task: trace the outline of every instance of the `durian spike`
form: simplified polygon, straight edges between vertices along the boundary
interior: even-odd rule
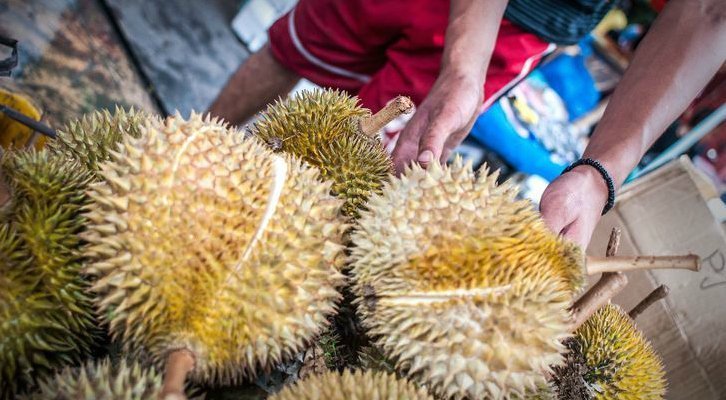
[[[180,349],[170,352],[167,358],[166,369],[164,377],[162,389],[159,396],[160,400],[179,400],[186,399],[184,388],[187,376],[194,368],[195,362],[195,357],[192,352],[186,349]]]
[[[360,119],[359,124],[360,132],[365,135],[371,137],[377,134],[381,129],[400,115],[410,113],[413,109],[414,105],[410,98],[403,96],[398,96],[379,111],[371,116]]]
[[[573,331],[581,325],[593,314],[626,286],[628,282],[627,276],[620,272],[604,272],[597,283],[588,291],[579,298],[571,308],[573,323]],[[606,251],[606,258],[610,258],[615,256],[619,247],[621,235],[621,230],[615,226],[611,232]]]
[[[700,258],[696,255],[691,254],[687,255],[665,256],[616,256],[603,258],[587,256],[587,274],[592,275],[605,272],[622,272],[645,269],[666,269],[670,268],[677,269],[685,269],[697,272],[700,268]]]
[[[628,314],[631,319],[635,319],[650,306],[659,300],[664,299],[669,293],[669,288],[665,285],[661,285],[655,289],[646,297],[633,308]]]

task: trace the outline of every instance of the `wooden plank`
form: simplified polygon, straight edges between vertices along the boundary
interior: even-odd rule
[[[142,0],[104,0],[109,7],[144,72],[151,83],[166,112],[171,113],[178,109],[185,117],[192,110],[200,112],[206,110],[228,78],[247,57],[249,53],[237,38],[229,25],[238,10],[239,0],[213,0],[202,2],[195,0],[146,1]]]
[[[32,99],[41,109],[44,114],[44,120],[56,127],[70,119],[99,108],[113,108],[116,104],[126,107],[132,106],[157,113],[155,104],[146,90],[139,74],[135,69],[104,11],[95,0],[4,0],[0,6],[0,33],[19,40],[19,66],[10,78],[0,78],[0,87],[21,92]]]

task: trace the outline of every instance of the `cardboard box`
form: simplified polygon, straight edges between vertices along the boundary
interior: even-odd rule
[[[722,223],[726,210],[715,189],[693,166],[687,157],[682,157],[623,188],[614,209],[604,217],[596,230],[588,250],[592,255],[603,255],[611,229],[615,226],[620,226],[623,232],[619,255],[651,254],[659,255],[692,253],[701,256],[702,267],[700,272],[672,270],[642,271],[628,274],[629,286],[613,301],[628,310],[659,284],[666,284],[670,289],[670,295],[647,310],[636,321],[639,327],[651,341],[664,362],[668,381],[667,399],[726,399],[726,237]]]

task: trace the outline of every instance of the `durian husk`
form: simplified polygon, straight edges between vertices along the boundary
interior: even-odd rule
[[[79,162],[89,170],[95,172],[100,169],[100,164],[110,159],[110,152],[115,150],[119,142],[126,136],[137,138],[141,135],[141,129],[149,119],[157,120],[157,117],[132,108],[127,110],[117,106],[113,112],[106,110],[99,110],[85,115],[80,119],[71,121],[57,132],[57,138],[48,145],[50,151],[63,157]]]
[[[142,367],[139,363],[122,360],[115,366],[107,359],[93,362],[88,362],[78,368],[66,367],[51,378],[42,380],[35,392],[19,397],[25,400],[94,400],[98,399],[109,400],[147,400],[156,399],[160,391],[161,385],[161,375],[155,369]]]
[[[423,388],[417,388],[414,384],[403,379],[398,379],[395,375],[378,371],[346,370],[342,373],[330,371],[323,374],[313,375],[284,388],[279,392],[271,396],[268,400],[387,400],[391,399],[410,400],[434,400]]]
[[[0,225],[0,398],[10,398],[14,392],[25,389],[37,378],[67,364],[79,362],[89,354],[98,333],[91,298],[87,293],[88,283],[81,274],[82,264],[81,241],[78,235],[82,230],[85,222],[81,210],[89,201],[84,192],[92,176],[79,165],[51,155],[45,150],[38,151],[6,153],[2,160],[2,176],[11,193],[9,202],[3,206],[2,221]]]
[[[575,331],[575,338],[588,370],[584,376],[585,382],[589,385],[596,400],[628,400],[663,399],[666,391],[665,374],[662,362],[650,343],[626,313],[617,305],[609,304],[599,310],[580,327]]]
[[[243,135],[214,120],[193,114],[187,121],[177,115],[162,122],[148,122],[139,138],[126,137],[100,172],[104,180],[91,189],[94,205],[90,206],[87,255],[91,261],[86,270],[98,278],[92,290],[99,294],[98,308],[111,332],[133,356],[147,352],[160,368],[170,350],[187,349],[196,357],[191,380],[212,384],[235,384],[300,351],[324,330],[340,296],[337,290],[345,281],[339,270],[344,262],[342,236],[347,227],[340,215],[342,201],[330,195],[330,182],[320,181],[318,171],[293,158],[274,155],[254,138],[244,139]]]
[[[562,362],[562,340],[570,336],[568,307],[584,281],[582,256],[578,248],[551,234],[529,202],[515,200],[516,188],[507,183],[496,185],[497,173],[490,174],[485,165],[477,179],[469,164],[457,157],[451,166],[432,165],[426,171],[417,165],[385,186],[381,195],[372,196],[352,236],[353,247],[351,259],[358,310],[375,343],[385,355],[395,361],[397,370],[429,387],[441,398],[505,398],[524,395],[545,384],[543,375]]]
[[[328,89],[317,89],[312,91],[304,90],[283,101],[278,101],[271,105],[250,128],[250,132],[268,145],[274,151],[280,151],[291,154],[320,169],[322,179],[333,181],[332,192],[346,200],[343,210],[347,216],[356,217],[371,194],[378,193],[393,172],[393,166],[390,157],[383,147],[378,137],[369,137],[359,131],[359,119],[370,116],[370,111],[358,105],[358,99],[350,96],[341,91]]]

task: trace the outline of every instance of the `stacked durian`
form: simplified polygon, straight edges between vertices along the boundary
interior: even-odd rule
[[[365,326],[385,356],[394,360],[397,371],[426,386],[441,398],[522,398],[546,386],[545,376],[553,375],[552,367],[563,365],[564,341],[572,336],[573,322],[569,307],[581,289],[586,273],[617,270],[624,265],[630,268],[677,266],[697,270],[699,261],[692,256],[631,258],[613,257],[604,259],[586,258],[578,247],[551,234],[529,202],[515,200],[516,190],[510,183],[496,184],[497,174],[489,174],[485,166],[478,176],[458,158],[449,166],[432,165],[427,170],[414,166],[385,186],[381,194],[370,197],[367,210],[362,212],[352,239],[354,247],[351,256],[357,305]]]
[[[332,193],[345,199],[344,212],[349,216],[356,218],[371,194],[378,193],[393,171],[392,161],[382,145],[377,135],[382,127],[397,116],[411,111],[413,104],[408,98],[398,97],[377,114],[371,115],[369,110],[359,106],[357,99],[337,90],[302,91],[286,101],[279,101],[269,106],[250,130],[253,135],[263,141],[274,151],[279,151],[295,155],[321,171],[321,178],[333,181]]]
[[[36,390],[28,395],[21,396],[21,399],[32,400],[45,400],[49,399],[66,400],[94,400],[98,399],[115,400],[145,400],[157,398],[161,388],[161,375],[155,371],[153,367],[142,366],[137,362],[122,360],[113,364],[108,358],[94,362],[90,361],[77,368],[67,367],[52,377],[41,380]]]
[[[9,199],[2,205],[0,231],[0,250],[3,255],[0,264],[0,394],[2,398],[11,397],[15,391],[24,391],[53,370],[78,363],[90,355],[99,334],[88,289],[88,281],[81,271],[83,262],[81,233],[86,222],[83,210],[90,202],[85,192],[94,179],[93,164],[107,155],[107,149],[124,134],[138,134],[136,126],[142,117],[132,111],[128,114],[118,109],[115,114],[96,113],[61,130],[58,137],[46,150],[32,151],[13,150],[5,154],[2,161],[3,188]],[[93,144],[94,149],[78,148],[82,143]]]
[[[508,184],[496,185],[496,176],[485,169],[478,176],[458,158],[450,168],[433,165],[426,171],[415,165],[400,179],[388,177],[392,167],[378,140],[370,137],[390,116],[408,109],[406,102],[396,101],[381,114],[372,115],[340,92],[315,91],[272,106],[253,128],[251,138],[215,120],[194,114],[187,120],[178,115],[162,120],[134,113],[97,114],[74,124],[51,149],[60,164],[83,172],[81,187],[97,180],[78,207],[86,208],[86,230],[79,236],[88,243],[82,254],[75,253],[95,281],[92,288],[101,320],[131,359],[143,360],[147,355],[156,370],[164,371],[164,382],[134,366],[86,365],[80,379],[71,380],[69,370],[43,384],[41,392],[92,393],[115,381],[110,398],[135,398],[133,393],[183,397],[185,381],[224,386],[253,377],[304,349],[327,328],[342,296],[345,236],[352,218],[360,216],[352,240],[353,291],[365,326],[374,337],[382,359],[393,361],[396,371],[412,381],[383,372],[331,373],[313,377],[281,392],[278,398],[427,398],[421,387],[443,398],[514,398],[541,389],[564,360],[566,340],[572,337],[569,307],[585,279],[584,257],[580,249],[550,234],[529,203],[515,200],[516,189]],[[579,335],[594,332],[610,337],[602,323]],[[18,258],[13,239],[5,246]],[[82,229],[73,224],[75,241]],[[596,350],[586,356],[597,361]]]
[[[91,261],[86,272],[95,276],[99,310],[114,337],[121,341],[129,354],[137,356],[147,352],[158,366],[191,375],[193,381],[214,384],[232,384],[267,369],[305,347],[324,329],[340,295],[336,289],[342,285],[342,235],[346,227],[339,211],[343,202],[329,195],[331,183],[319,179],[319,172],[292,158],[271,153],[257,139],[245,139],[242,134],[214,120],[194,115],[187,121],[176,115],[158,123],[147,123],[140,138],[127,137],[101,170],[102,182],[94,186],[90,194],[94,201],[87,216],[91,223],[83,237],[90,243],[85,254]],[[178,387],[165,387],[165,393],[179,393]]]
[[[568,399],[577,396],[587,399],[662,399],[665,393],[664,371],[661,360],[645,337],[637,328],[630,317],[618,306],[610,304],[600,309],[580,327],[575,332],[575,336],[567,343],[570,353],[567,357],[568,364],[554,369],[553,386],[558,399]],[[577,378],[572,376],[573,369],[579,372],[579,382],[573,380]]]
[[[438,396],[450,398],[501,398],[531,390],[544,383],[543,374],[562,361],[562,340],[568,337],[569,317],[567,309],[584,278],[580,270],[582,256],[577,248],[553,236],[526,202],[514,200],[516,189],[508,184],[496,185],[496,175],[483,170],[477,178],[469,165],[457,158],[451,167],[431,166],[428,171],[416,166],[385,186],[382,195],[371,197],[368,211],[363,212],[352,238],[355,246],[352,253],[355,292],[359,296],[358,309],[366,326],[385,355],[395,359],[397,368],[420,383],[428,384]]]
[[[66,364],[79,362],[90,353],[96,332],[90,296],[86,293],[87,283],[80,273],[82,259],[78,234],[82,229],[84,221],[80,211],[89,201],[82,193],[92,176],[72,163],[53,157],[45,151],[33,152],[9,152],[2,159],[2,176],[10,196],[3,208],[0,234],[0,397],[9,399],[16,390],[24,390],[38,377]]]
[[[279,392],[269,398],[272,400],[387,400],[391,399],[410,400],[434,400],[425,390],[415,386],[414,384],[389,373],[369,371],[354,371],[346,370],[341,373],[331,371],[321,374],[311,376],[284,388]]]

